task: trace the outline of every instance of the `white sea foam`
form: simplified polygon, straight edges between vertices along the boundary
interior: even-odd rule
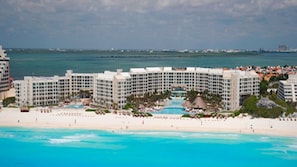
[[[214,139],[213,141],[217,140],[234,141],[239,141],[241,140],[237,140],[242,136],[238,134],[228,133],[207,133],[203,132],[201,133],[190,133],[186,134],[185,138],[203,139],[210,139],[208,138]]]
[[[74,142],[79,142],[79,140],[71,139],[49,139],[49,142],[52,144],[60,144]]]
[[[0,132],[0,138],[12,138],[15,136],[13,134],[5,132]]]
[[[297,150],[297,145],[293,144],[295,145],[288,145],[289,148],[295,149],[296,152]]]
[[[271,138],[267,137],[262,136],[262,138],[261,136],[259,140],[263,142],[266,142],[271,140],[269,139]]]
[[[45,136],[33,136],[33,139],[38,139],[42,140],[43,139],[47,139],[49,137]]]
[[[63,138],[67,139],[80,140],[93,138],[98,137],[94,134],[74,134],[76,135],[68,136],[64,136]]]
[[[153,131],[114,131],[114,132],[119,134],[138,135],[142,135],[156,137],[170,137],[189,138],[208,138],[227,139],[237,139],[241,136],[239,134],[225,133],[204,133],[198,132],[199,133],[184,132],[168,132],[164,131],[159,132]]]
[[[54,144],[61,144],[66,143],[81,142],[82,140],[91,139],[97,137],[95,134],[76,134],[74,135],[68,136],[64,136],[61,138],[55,138],[49,139],[49,143]]]
[[[113,136],[98,135],[93,133],[89,133],[91,134],[82,134],[66,135],[59,138],[52,138],[48,141],[50,144],[65,147],[70,147],[89,148],[104,149],[113,150],[117,150],[121,149],[126,148],[126,146],[121,144],[116,141],[117,139]]]
[[[115,133],[121,134],[136,135],[154,136],[160,137],[164,136],[163,137],[169,136],[172,137],[176,136],[179,137],[183,136],[182,134],[184,133],[180,132],[165,132],[149,131],[115,131]]]
[[[271,148],[263,149],[263,153],[266,154],[273,155],[277,157],[280,157],[284,159],[288,159],[295,160],[297,159],[296,154],[297,156],[297,142],[295,141],[285,140],[283,141],[279,140],[277,141],[271,141],[272,143],[277,142],[276,144],[273,144]]]
[[[297,143],[296,139],[291,141],[286,145],[286,146],[288,150],[292,151],[293,152],[297,153]]]

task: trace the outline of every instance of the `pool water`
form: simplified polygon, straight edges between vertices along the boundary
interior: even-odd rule
[[[170,100],[170,105],[166,106],[161,110],[154,113],[155,114],[185,114],[188,112],[186,112],[184,107],[182,105],[184,101],[183,99],[179,98],[172,98],[171,102]]]
[[[79,104],[72,104],[65,106],[65,108],[76,109],[82,109],[83,107],[83,105]]]
[[[166,107],[161,110],[153,113],[156,114],[185,114],[187,113],[184,108],[180,107],[181,108],[170,107]]]

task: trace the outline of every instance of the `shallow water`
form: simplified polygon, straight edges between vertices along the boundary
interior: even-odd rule
[[[249,135],[226,133],[206,133],[172,132],[140,131],[112,131],[48,129],[8,128],[0,128],[0,158],[1,166],[96,166],[181,166],[271,166],[296,166],[297,162],[297,138],[287,137],[280,137],[257,135]]]

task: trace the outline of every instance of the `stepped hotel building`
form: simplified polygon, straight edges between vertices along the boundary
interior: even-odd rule
[[[244,98],[250,95],[259,95],[259,79],[255,71],[249,71],[231,70],[207,68],[191,67],[184,68],[162,67],[150,67],[146,68],[131,68],[129,72],[124,72],[118,69],[116,72],[106,71],[103,73],[75,73],[71,70],[67,70],[65,76],[41,77],[25,76],[23,80],[18,80],[14,81],[14,85],[16,93],[16,102],[18,106],[32,105],[33,106],[43,106],[57,104],[62,100],[73,95],[77,94],[82,90],[87,90],[93,92],[93,103],[100,106],[109,108],[114,107],[120,109],[124,107],[126,103],[126,98],[131,95],[142,96],[147,93],[171,91],[177,88],[187,91],[194,90],[201,92],[206,91],[210,93],[222,95],[223,110],[235,110],[239,108]]]

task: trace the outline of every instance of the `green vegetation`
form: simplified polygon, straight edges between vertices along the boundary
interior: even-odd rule
[[[240,111],[238,110],[239,111],[234,111],[234,113],[233,113],[235,117],[240,115]]]
[[[205,117],[205,114],[201,113],[197,114],[195,114],[195,116],[200,118]]]
[[[275,82],[281,80],[287,80],[288,78],[288,74],[281,74],[278,76],[272,76],[269,81],[271,84],[271,82]]]
[[[150,117],[154,116],[150,113],[148,113],[146,114]]]
[[[221,103],[222,99],[222,98],[221,96],[217,94],[210,93],[207,91],[205,91],[201,93],[201,96],[203,100],[205,100],[206,103],[211,103],[209,104],[214,105],[216,106]]]
[[[285,111],[286,116],[295,112],[296,112],[296,107],[295,109],[296,103],[290,102],[286,102],[277,98],[276,94],[271,94],[269,97],[269,99],[273,101],[277,104],[286,109],[286,113]]]
[[[182,117],[187,118],[202,118],[206,116],[202,113],[198,113],[193,115],[189,114],[183,114]]]
[[[283,114],[283,109],[280,107],[274,107],[270,109],[266,108],[261,107],[263,108],[258,108],[255,113],[255,116],[259,117],[270,118],[276,118],[280,116],[281,116],[282,112]]]
[[[102,115],[100,114],[112,113],[108,110],[102,110],[104,111],[97,109],[93,108],[90,108],[85,110],[87,112],[96,112],[94,113],[99,114]]]
[[[226,116],[226,112],[225,114],[214,112],[212,113],[204,113],[188,114],[183,114],[182,117],[187,118],[206,118],[210,117],[215,118],[225,118]],[[232,113],[227,116],[229,117],[234,117],[239,115],[240,114],[239,110],[237,113]]]
[[[171,92],[167,90],[167,91],[160,93],[159,94],[156,90],[154,93],[145,93],[144,96],[139,97],[134,95],[131,95],[127,97],[127,102],[123,109],[130,109],[130,107],[133,111],[137,111],[137,110],[140,106],[141,105],[145,107],[153,107],[157,101],[162,101],[167,98],[170,98]]]
[[[3,106],[6,107],[10,104],[16,103],[15,102],[15,97],[7,97],[9,98],[5,98],[3,101]]]
[[[260,83],[259,87],[260,89],[260,95],[265,96],[267,95],[267,91],[269,83],[268,81],[262,80]]]
[[[272,108],[261,107],[257,107],[257,105],[256,105],[259,99],[255,96],[251,96],[246,99],[243,104],[242,107],[239,112],[242,113],[247,113],[255,117],[274,118],[276,118],[280,116],[284,113],[286,114],[286,116],[295,112],[296,112],[296,107],[295,109],[296,104],[294,103],[287,103],[277,98],[276,94],[272,94],[268,95],[268,98],[273,101],[277,104],[277,106]]]
[[[192,91],[188,91],[186,95],[186,99],[190,100],[188,101],[192,103],[195,101],[195,100],[198,94],[200,94],[201,97],[205,102],[206,103],[210,104],[210,108],[215,109],[220,108],[221,106],[222,97],[220,95],[216,94],[210,93],[206,90],[202,92],[197,92],[199,91],[190,90]]]
[[[130,101],[128,99],[129,102],[122,108],[125,110],[127,110],[131,108],[132,110],[136,110],[136,105],[131,103],[132,102],[132,98]],[[127,97],[130,98],[132,97]]]
[[[94,112],[98,109],[87,109],[84,111],[89,112]]]
[[[270,109],[262,107],[257,107],[256,104],[258,101],[257,97],[253,96],[251,96],[245,100],[240,111],[241,112],[250,114],[256,117],[272,118],[276,118],[280,116],[281,116],[284,112],[286,116],[295,112],[296,112],[295,103],[286,102],[277,98],[277,95],[271,91],[269,94],[267,91],[268,88],[278,88],[278,81],[280,80],[284,80],[288,79],[288,75],[286,74],[282,74],[278,76],[272,76],[269,81],[269,82],[264,80],[260,82],[259,89],[260,87],[260,95],[262,96],[266,96],[271,100],[277,104],[277,106]]]
[[[256,96],[253,95],[249,97],[244,101],[242,106],[240,110],[241,113],[247,113],[251,115],[255,114],[254,113],[257,109],[256,102],[257,104],[258,100]]]
[[[200,92],[192,90],[190,91],[188,91],[186,95],[186,97],[192,104],[196,98],[198,93]]]
[[[80,90],[78,96],[81,98],[90,98],[92,94],[93,93],[89,90]]]
[[[190,114],[183,114],[182,117],[186,118],[190,118],[191,117]]]
[[[104,110],[105,113],[112,113],[108,110]]]
[[[260,90],[260,95],[263,96],[267,96],[268,94],[267,89],[269,88],[273,88],[277,89],[278,87],[278,81],[283,80],[289,79],[288,78],[288,74],[281,74],[278,76],[274,76],[270,77],[270,80],[269,81],[263,80],[261,81],[259,86]],[[272,94],[272,92],[269,93]]]
[[[273,101],[277,104],[283,107],[287,107],[287,103],[285,101],[281,100],[279,98],[278,99],[276,94],[275,94],[271,94],[270,96],[269,94],[269,99]]]

